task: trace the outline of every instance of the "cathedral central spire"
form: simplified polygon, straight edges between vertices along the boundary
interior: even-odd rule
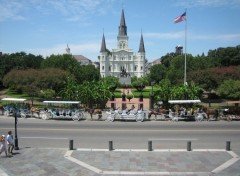
[[[120,22],[119,31],[118,35],[121,36],[127,36],[127,27],[125,21],[124,10],[122,9],[121,21]]]

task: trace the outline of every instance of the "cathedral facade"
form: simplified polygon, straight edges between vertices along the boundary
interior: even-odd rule
[[[100,52],[99,60],[100,66],[100,71],[101,77],[111,76],[118,77],[134,77],[132,76],[143,77],[145,74],[145,50],[143,38],[143,36],[141,33],[140,40],[139,49],[136,55],[133,50],[133,49],[128,48],[128,42],[127,27],[125,21],[124,10],[122,10],[120,25],[118,30],[117,43],[117,48],[110,51],[107,49],[104,34],[103,34],[101,47]]]

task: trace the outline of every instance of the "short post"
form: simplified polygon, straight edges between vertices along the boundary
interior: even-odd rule
[[[231,149],[230,144],[232,143],[230,141],[226,141],[226,151],[230,151]]]
[[[152,151],[153,150],[152,147],[152,141],[148,141],[148,151]]]
[[[109,141],[109,151],[112,151],[113,149],[113,141]]]
[[[69,140],[69,150],[73,150],[73,140]]]
[[[187,144],[187,151],[191,151],[191,141],[188,141]]]

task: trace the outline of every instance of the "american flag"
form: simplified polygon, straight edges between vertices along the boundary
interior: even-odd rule
[[[182,15],[175,18],[174,21],[176,23],[186,20],[186,13],[185,11]]]

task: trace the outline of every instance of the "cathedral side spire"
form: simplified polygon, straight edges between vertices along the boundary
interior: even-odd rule
[[[67,43],[66,53],[69,54],[70,54],[70,49]]]
[[[100,52],[106,52],[107,51],[105,39],[104,33],[103,32],[102,42]]]
[[[121,21],[120,22],[119,31],[118,35],[121,36],[127,36],[127,27],[125,21],[124,10],[122,9]]]
[[[145,49],[144,45],[143,36],[141,32],[141,37],[140,41],[139,50],[138,52],[144,52],[145,54]]]

